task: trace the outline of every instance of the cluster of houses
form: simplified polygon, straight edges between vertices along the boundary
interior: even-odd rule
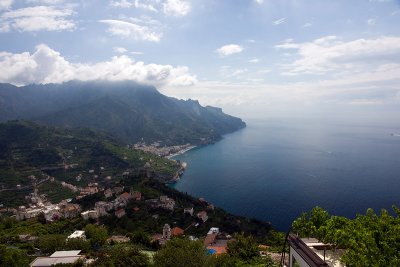
[[[168,146],[161,146],[160,142],[155,142],[149,145],[145,145],[147,144],[143,142],[139,142],[133,145],[134,150],[135,149],[154,154],[162,157],[166,157],[179,152],[183,150],[192,148],[194,146],[191,146],[188,142],[188,144],[172,146],[166,147]]]
[[[99,188],[97,183],[89,183],[87,187],[81,188],[78,187],[74,185],[62,181],[61,184],[64,187],[74,192],[80,192],[79,196],[76,197],[76,199],[80,199],[87,196],[97,193],[103,190],[102,188]],[[79,177],[81,176],[76,176]]]
[[[173,211],[175,207],[175,201],[167,196],[163,195],[156,199],[152,199],[146,200],[146,203],[150,204],[152,208],[162,208],[164,209]]]
[[[80,193],[80,195],[76,197],[76,199],[80,199],[84,197],[98,193],[98,192],[103,190],[104,189],[99,189],[98,184],[99,183],[89,183],[87,187],[79,189]]]
[[[110,212],[114,211],[114,215],[119,218],[123,217],[126,213],[124,208],[127,206],[128,202],[132,200],[139,201],[141,200],[141,192],[137,191],[130,190],[130,192],[123,192],[124,187],[118,186],[111,189],[111,188],[104,191],[104,194],[107,199],[112,197],[114,195],[118,195],[115,199],[111,201],[99,201],[95,203],[94,209],[85,211],[81,213],[82,218],[86,220],[90,219],[96,219],[102,216],[110,215]]]
[[[21,220],[33,218],[43,214],[47,222],[51,222],[58,219],[63,218],[73,218],[79,216],[81,209],[80,205],[76,204],[69,203],[70,200],[63,200],[58,204],[44,203],[40,202],[29,207],[21,206],[14,210],[15,217],[17,220]]]
[[[215,227],[211,227],[204,239],[204,244],[209,252],[211,254],[215,254],[219,255],[227,252],[227,247],[228,241],[232,238],[229,234],[220,232],[219,228]],[[185,230],[179,227],[171,228],[169,224],[165,224],[162,230],[162,234],[156,234],[151,237],[151,242],[158,242],[158,244],[162,246],[166,244],[171,238],[179,236],[184,236]],[[189,236],[189,240],[197,240],[199,239],[193,236]]]

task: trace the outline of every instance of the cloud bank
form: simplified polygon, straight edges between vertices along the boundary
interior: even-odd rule
[[[162,34],[155,31],[151,28],[147,26],[141,25],[135,23],[119,20],[100,20],[99,22],[103,23],[108,25],[108,32],[114,35],[137,40],[142,40],[146,41],[159,42],[162,36]]]
[[[339,72],[348,74],[355,72],[363,72],[380,68],[387,64],[398,64],[400,61],[400,37],[383,36],[375,39],[359,39],[347,42],[341,41],[337,36],[327,36],[304,43],[298,43],[288,42],[274,46],[278,49],[289,50],[296,50],[298,59],[289,64],[283,65],[284,74],[290,75],[311,74],[325,74],[335,72]]]
[[[74,13],[72,9],[66,8],[62,9],[51,6],[36,6],[34,7],[30,7],[22,8],[14,10],[7,11],[2,14],[0,18],[0,30],[3,32],[7,32],[13,29],[22,32],[47,31],[56,31],[73,30],[76,26],[73,20],[69,19]]]
[[[56,51],[44,44],[39,44],[33,53],[25,52],[19,54],[15,54],[6,52],[0,52],[0,81],[10,83],[17,85],[24,85],[34,83],[60,83],[72,80],[108,80],[112,81],[127,80],[132,80],[141,83],[149,84],[161,87],[166,86],[186,86],[193,85],[197,81],[196,76],[189,73],[189,68],[182,66],[174,67],[170,65],[146,64],[140,61],[136,62],[131,58],[125,55],[112,57],[110,61],[105,61],[94,64],[72,63],[68,61]]]
[[[124,8],[134,8],[152,12],[157,13],[161,11],[168,16],[181,17],[185,16],[189,13],[191,9],[191,5],[189,1],[183,0],[162,0],[164,1],[156,0],[149,0],[145,1],[139,0],[119,0],[117,1],[111,1],[110,5],[113,7]]]
[[[225,45],[217,49],[216,52],[222,57],[228,56],[234,54],[242,52],[245,49],[241,46],[236,44],[227,44],[229,45]]]

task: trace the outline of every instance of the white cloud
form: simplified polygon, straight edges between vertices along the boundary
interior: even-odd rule
[[[122,47],[113,47],[113,51],[116,53],[124,54],[125,53],[129,51],[125,48],[123,47]]]
[[[0,10],[7,9],[8,9],[12,6],[13,2],[13,0],[0,0]]]
[[[189,2],[184,0],[166,0],[163,4],[163,10],[166,15],[174,16],[178,17],[187,15],[190,11],[191,7]]]
[[[98,22],[104,23],[108,25],[108,31],[113,35],[132,38],[136,40],[142,40],[155,42],[159,42],[162,36],[162,33],[158,33],[153,29],[147,26],[145,26],[134,23],[118,20],[101,20]]]
[[[264,0],[254,0],[255,3],[260,4],[260,5],[264,3]]]
[[[185,16],[190,12],[191,8],[190,1],[186,0],[118,0],[116,1],[110,1],[110,5],[114,7],[125,8],[135,8],[153,12],[157,13],[162,10],[165,15],[170,16],[180,17]]]
[[[400,37],[388,37],[384,36],[376,39],[359,39],[347,42],[340,41],[336,36],[328,36],[305,43],[285,43],[275,46],[279,49],[292,49],[297,50],[297,56],[300,57],[290,64],[283,66],[286,75],[296,75],[304,73],[313,74],[325,74],[329,72],[360,72],[373,69],[385,64],[398,62],[400,58]]]
[[[74,14],[73,10],[67,8],[65,9],[59,9],[54,7],[48,6],[36,6],[34,7],[28,7],[10,11],[5,12],[1,15],[0,20],[0,28],[9,30],[13,29],[24,32],[25,31],[54,31],[73,30],[75,27],[75,22],[67,18]]]
[[[383,105],[400,104],[400,64],[392,64],[360,74],[337,78],[332,78],[315,81],[297,82],[289,82],[282,84],[266,83],[261,81],[262,77],[248,78],[246,83],[241,82],[201,81],[194,86],[179,90],[165,88],[164,93],[180,98],[194,98],[199,100],[202,104],[222,107],[227,113],[251,117],[258,116],[262,117],[266,114],[281,116],[302,116],[308,112],[307,117],[314,114],[316,110],[320,111],[324,110],[337,115],[338,112],[343,111],[343,107],[372,105]],[[223,66],[229,71],[229,66]],[[266,68],[263,73],[269,72]]]
[[[55,5],[60,4],[64,2],[64,0],[27,0],[28,3],[42,4],[45,5]]]
[[[0,24],[0,33],[4,32],[8,32],[10,31],[10,27],[8,23],[4,23]]]
[[[250,63],[258,63],[259,61],[259,59],[258,58],[254,58],[247,61]]]
[[[147,11],[158,12],[154,4],[148,3],[143,3],[143,1],[137,0],[127,1],[129,0],[121,0],[117,1],[111,1],[110,5],[114,7],[127,8],[135,7],[133,8],[135,8],[147,10]],[[157,2],[158,1],[155,1],[155,5]],[[151,1],[146,1],[149,2]]]
[[[312,23],[308,22],[307,22],[301,27],[306,28],[312,27]]]
[[[158,12],[158,11],[154,6],[153,4],[145,4],[139,1],[140,0],[135,0],[134,2],[134,6],[135,8],[139,8],[150,11],[154,12]]]
[[[281,18],[272,22],[273,25],[278,25],[282,24],[286,22],[286,18]]]
[[[234,54],[242,52],[245,49],[241,46],[236,44],[227,44],[229,45],[225,45],[217,49],[216,52],[222,57],[228,56]]]
[[[110,4],[111,6],[115,7],[128,8],[133,6],[133,3],[131,1],[125,0],[122,0],[118,1],[111,1]]]
[[[367,23],[369,26],[374,26],[376,23],[376,19],[369,19],[368,18]]]
[[[105,61],[93,64],[75,63],[69,62],[56,51],[44,44],[37,46],[35,52],[31,54],[27,52],[16,54],[5,52],[0,52],[0,81],[21,85],[35,83],[59,83],[74,80],[95,80],[100,79],[113,81],[120,80],[132,80],[140,83],[144,83],[159,86],[189,86],[197,82],[196,76],[189,73],[189,68],[182,66],[174,67],[170,65],[146,64],[140,61],[136,62],[131,58],[125,55],[112,57],[110,61]]]

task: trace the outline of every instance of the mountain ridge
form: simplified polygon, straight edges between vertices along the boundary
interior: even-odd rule
[[[129,81],[118,82],[100,81],[83,82],[79,81],[72,81],[62,84],[30,85],[18,87],[8,84],[0,84],[0,122],[18,119],[24,119],[55,126],[72,127],[88,127],[92,129],[104,131],[114,135],[127,143],[134,143],[143,140],[147,142],[160,141],[166,145],[190,143],[196,145],[211,143],[219,140],[222,135],[244,128],[246,124],[240,119],[226,114],[219,108],[208,106],[202,107],[197,100],[181,100],[163,95],[153,86],[142,85]]]

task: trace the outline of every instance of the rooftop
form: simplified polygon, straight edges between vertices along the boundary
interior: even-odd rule
[[[78,260],[83,258],[84,256],[78,254],[82,251],[80,250],[73,250],[69,251],[58,251],[54,252],[51,256],[47,257],[39,257],[34,260],[30,265],[32,267],[43,267],[52,266],[58,264],[70,264],[74,263]]]
[[[317,239],[313,238],[302,238],[301,240],[320,258],[326,262],[329,266],[334,267],[345,267],[345,265],[340,262],[340,258],[346,250],[340,249],[332,250],[330,245],[323,243],[319,242]]]
[[[72,250],[68,251],[57,251],[53,253],[50,257],[65,257],[78,256],[81,251],[82,250]]]
[[[70,257],[39,257],[34,260],[30,265],[32,267],[45,267],[50,266],[48,267],[58,264],[71,264],[83,257],[81,256],[74,256]]]
[[[72,233],[72,234],[67,237],[69,238],[80,238],[84,236],[85,235],[85,231],[78,230]]]
[[[342,249],[337,249],[333,250],[331,245],[320,242],[314,238],[300,238],[293,234],[289,234],[288,240],[290,247],[296,251],[307,264],[311,267],[324,267],[322,266],[331,267],[345,267],[345,265],[340,262],[340,258],[345,251]]]

